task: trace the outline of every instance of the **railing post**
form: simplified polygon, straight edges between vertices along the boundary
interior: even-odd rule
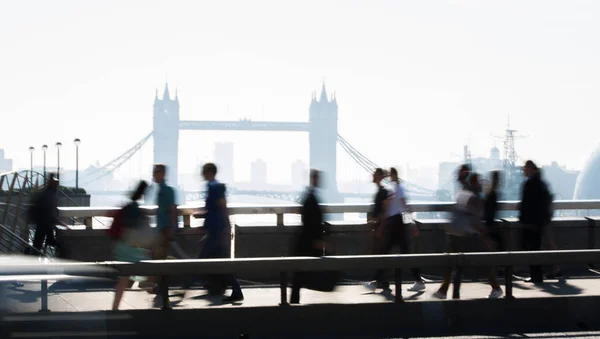
[[[588,249],[595,249],[596,247],[596,222],[595,218],[587,217],[588,223]],[[593,269],[594,268],[594,264],[592,263],[588,263],[588,267]]]
[[[49,312],[48,305],[48,284],[47,280],[42,280],[41,283],[41,308],[38,312]]]
[[[394,271],[395,294],[395,303],[399,303],[403,302],[402,291],[402,269],[398,268],[395,268]]]
[[[93,227],[93,218],[91,217],[85,217],[84,219],[84,223],[86,227],[86,229],[92,229]]]
[[[280,275],[280,289],[281,299],[280,304],[281,306],[286,305],[288,305],[287,298],[287,273],[285,272],[281,272]]]
[[[158,290],[159,295],[162,302],[161,310],[165,311],[166,310],[172,310],[169,297],[169,292],[168,277],[166,276],[161,276],[159,281]]]
[[[190,227],[191,225],[191,216],[189,215],[183,215],[183,226],[186,227]]]
[[[511,266],[506,266],[504,271],[505,279],[505,298],[508,299],[514,299],[513,292],[513,267]]]
[[[279,213],[275,216],[277,216],[277,226],[284,226],[284,215],[283,213]]]

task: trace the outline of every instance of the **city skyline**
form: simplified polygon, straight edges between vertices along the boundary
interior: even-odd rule
[[[133,1],[125,5],[109,1],[98,4],[58,1],[51,5],[41,1],[35,6],[39,11],[29,11],[30,6],[15,1],[0,16],[0,38],[7,51],[0,66],[3,77],[0,88],[5,95],[0,112],[5,119],[28,117],[27,136],[13,123],[0,126],[0,144],[17,168],[29,168],[29,146],[36,147],[36,165],[41,164],[41,144],[49,144],[52,155],[54,142],[62,141],[61,167],[75,168],[73,138],[81,138],[80,168],[99,161],[104,165],[152,130],[151,106],[155,89],[162,90],[166,72],[173,93],[178,89],[182,119],[306,121],[311,92],[319,90],[324,76],[328,89],[336,91],[339,104],[339,132],[373,161],[383,166],[411,163],[411,168],[435,168],[439,162],[455,160],[465,144],[470,144],[473,156],[486,155],[494,144],[503,149],[491,135],[503,134],[509,115],[512,126],[530,137],[517,141],[517,151],[522,159],[532,158],[542,165],[557,161],[573,169],[581,169],[598,144],[594,129],[595,115],[600,106],[595,97],[600,71],[597,45],[588,43],[600,26],[594,19],[600,12],[600,4],[576,1],[567,6],[554,2],[486,2],[456,1],[431,5],[388,1],[335,3],[326,1],[312,1],[286,6],[267,0],[251,5],[235,0],[226,5],[218,3],[182,2],[167,5],[151,1]],[[183,133],[180,142],[181,171],[195,171],[196,159],[211,160],[212,142],[232,142],[238,146],[234,156],[244,178],[254,157],[270,163],[270,174],[288,173],[289,164],[298,159],[309,159],[305,134],[270,133],[265,135],[213,132]],[[148,150],[134,165],[145,171],[151,164],[151,155]],[[338,174],[341,178],[364,175],[344,173],[349,159],[339,159]],[[272,139],[287,147],[286,153],[272,148]],[[306,25],[302,17],[309,17],[324,24]],[[220,12],[230,14],[225,22],[214,20]],[[259,11],[262,6],[271,8],[275,16]],[[383,144],[376,138],[381,134],[389,137]],[[324,32],[325,22],[336,23]],[[48,163],[56,162],[55,155],[48,156]],[[130,17],[135,17],[136,25],[130,26]],[[359,30],[354,23],[366,23]]]

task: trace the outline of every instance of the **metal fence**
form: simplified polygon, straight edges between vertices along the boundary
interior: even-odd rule
[[[568,251],[505,252],[460,253],[350,256],[308,257],[260,258],[226,259],[166,260],[154,261],[144,261],[137,263],[111,262],[87,263],[65,263],[51,262],[41,263],[30,260],[1,260],[0,265],[0,276],[47,275],[63,275],[114,278],[121,276],[154,276],[165,275],[170,276],[196,274],[215,274],[263,271],[280,272],[281,305],[287,304],[288,273],[307,271],[315,272],[324,271],[342,271],[350,269],[394,269],[395,302],[402,302],[402,293],[401,284],[402,270],[414,267],[505,267],[505,294],[507,299],[513,298],[513,282],[512,278],[513,266],[528,264],[533,265],[570,264],[600,262],[600,250],[570,250]],[[41,311],[47,311],[48,289],[46,280],[42,280],[42,307]]]

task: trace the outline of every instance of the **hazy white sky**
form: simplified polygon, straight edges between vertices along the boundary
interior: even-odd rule
[[[452,154],[461,154],[463,144],[469,142],[474,156],[486,156],[493,145],[502,143],[490,136],[503,134],[509,113],[512,126],[529,137],[517,141],[519,156],[545,163],[555,160],[572,168],[581,168],[598,143],[598,123],[600,79],[600,1],[441,1],[359,0],[153,1],[0,1],[0,144],[18,167],[29,167],[28,147],[63,142],[62,163],[74,168],[74,137],[82,138],[80,163],[106,162],[123,152],[152,129],[152,106],[156,87],[162,89],[166,72],[171,89],[179,88],[182,119],[193,120],[252,118],[258,120],[307,121],[311,92],[319,89],[323,76],[328,88],[337,92],[340,134],[371,159],[382,165],[410,163],[412,167],[435,166],[439,161],[457,160]],[[232,132],[183,132],[180,142],[180,172],[193,171],[197,160],[211,160],[214,141],[236,141],[236,179],[248,178],[250,162],[257,157],[269,162],[269,177],[289,177],[291,163],[298,158],[308,161],[308,137],[303,134]],[[152,164],[151,144],[129,166],[131,172]],[[339,155],[340,176],[353,176],[362,172],[351,165],[346,155]],[[49,164],[55,166],[55,150],[51,148]],[[41,164],[42,155],[38,151],[35,162]]]

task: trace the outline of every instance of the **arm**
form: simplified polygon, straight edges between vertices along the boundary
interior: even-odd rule
[[[177,205],[175,204],[171,204],[169,209],[170,211],[170,222],[173,227],[177,227],[178,222],[177,217],[178,219],[178,214]]]
[[[225,230],[229,231],[230,233],[231,229],[230,216],[228,211],[226,198],[222,196],[217,202],[217,203],[223,214],[223,216],[225,223]]]

